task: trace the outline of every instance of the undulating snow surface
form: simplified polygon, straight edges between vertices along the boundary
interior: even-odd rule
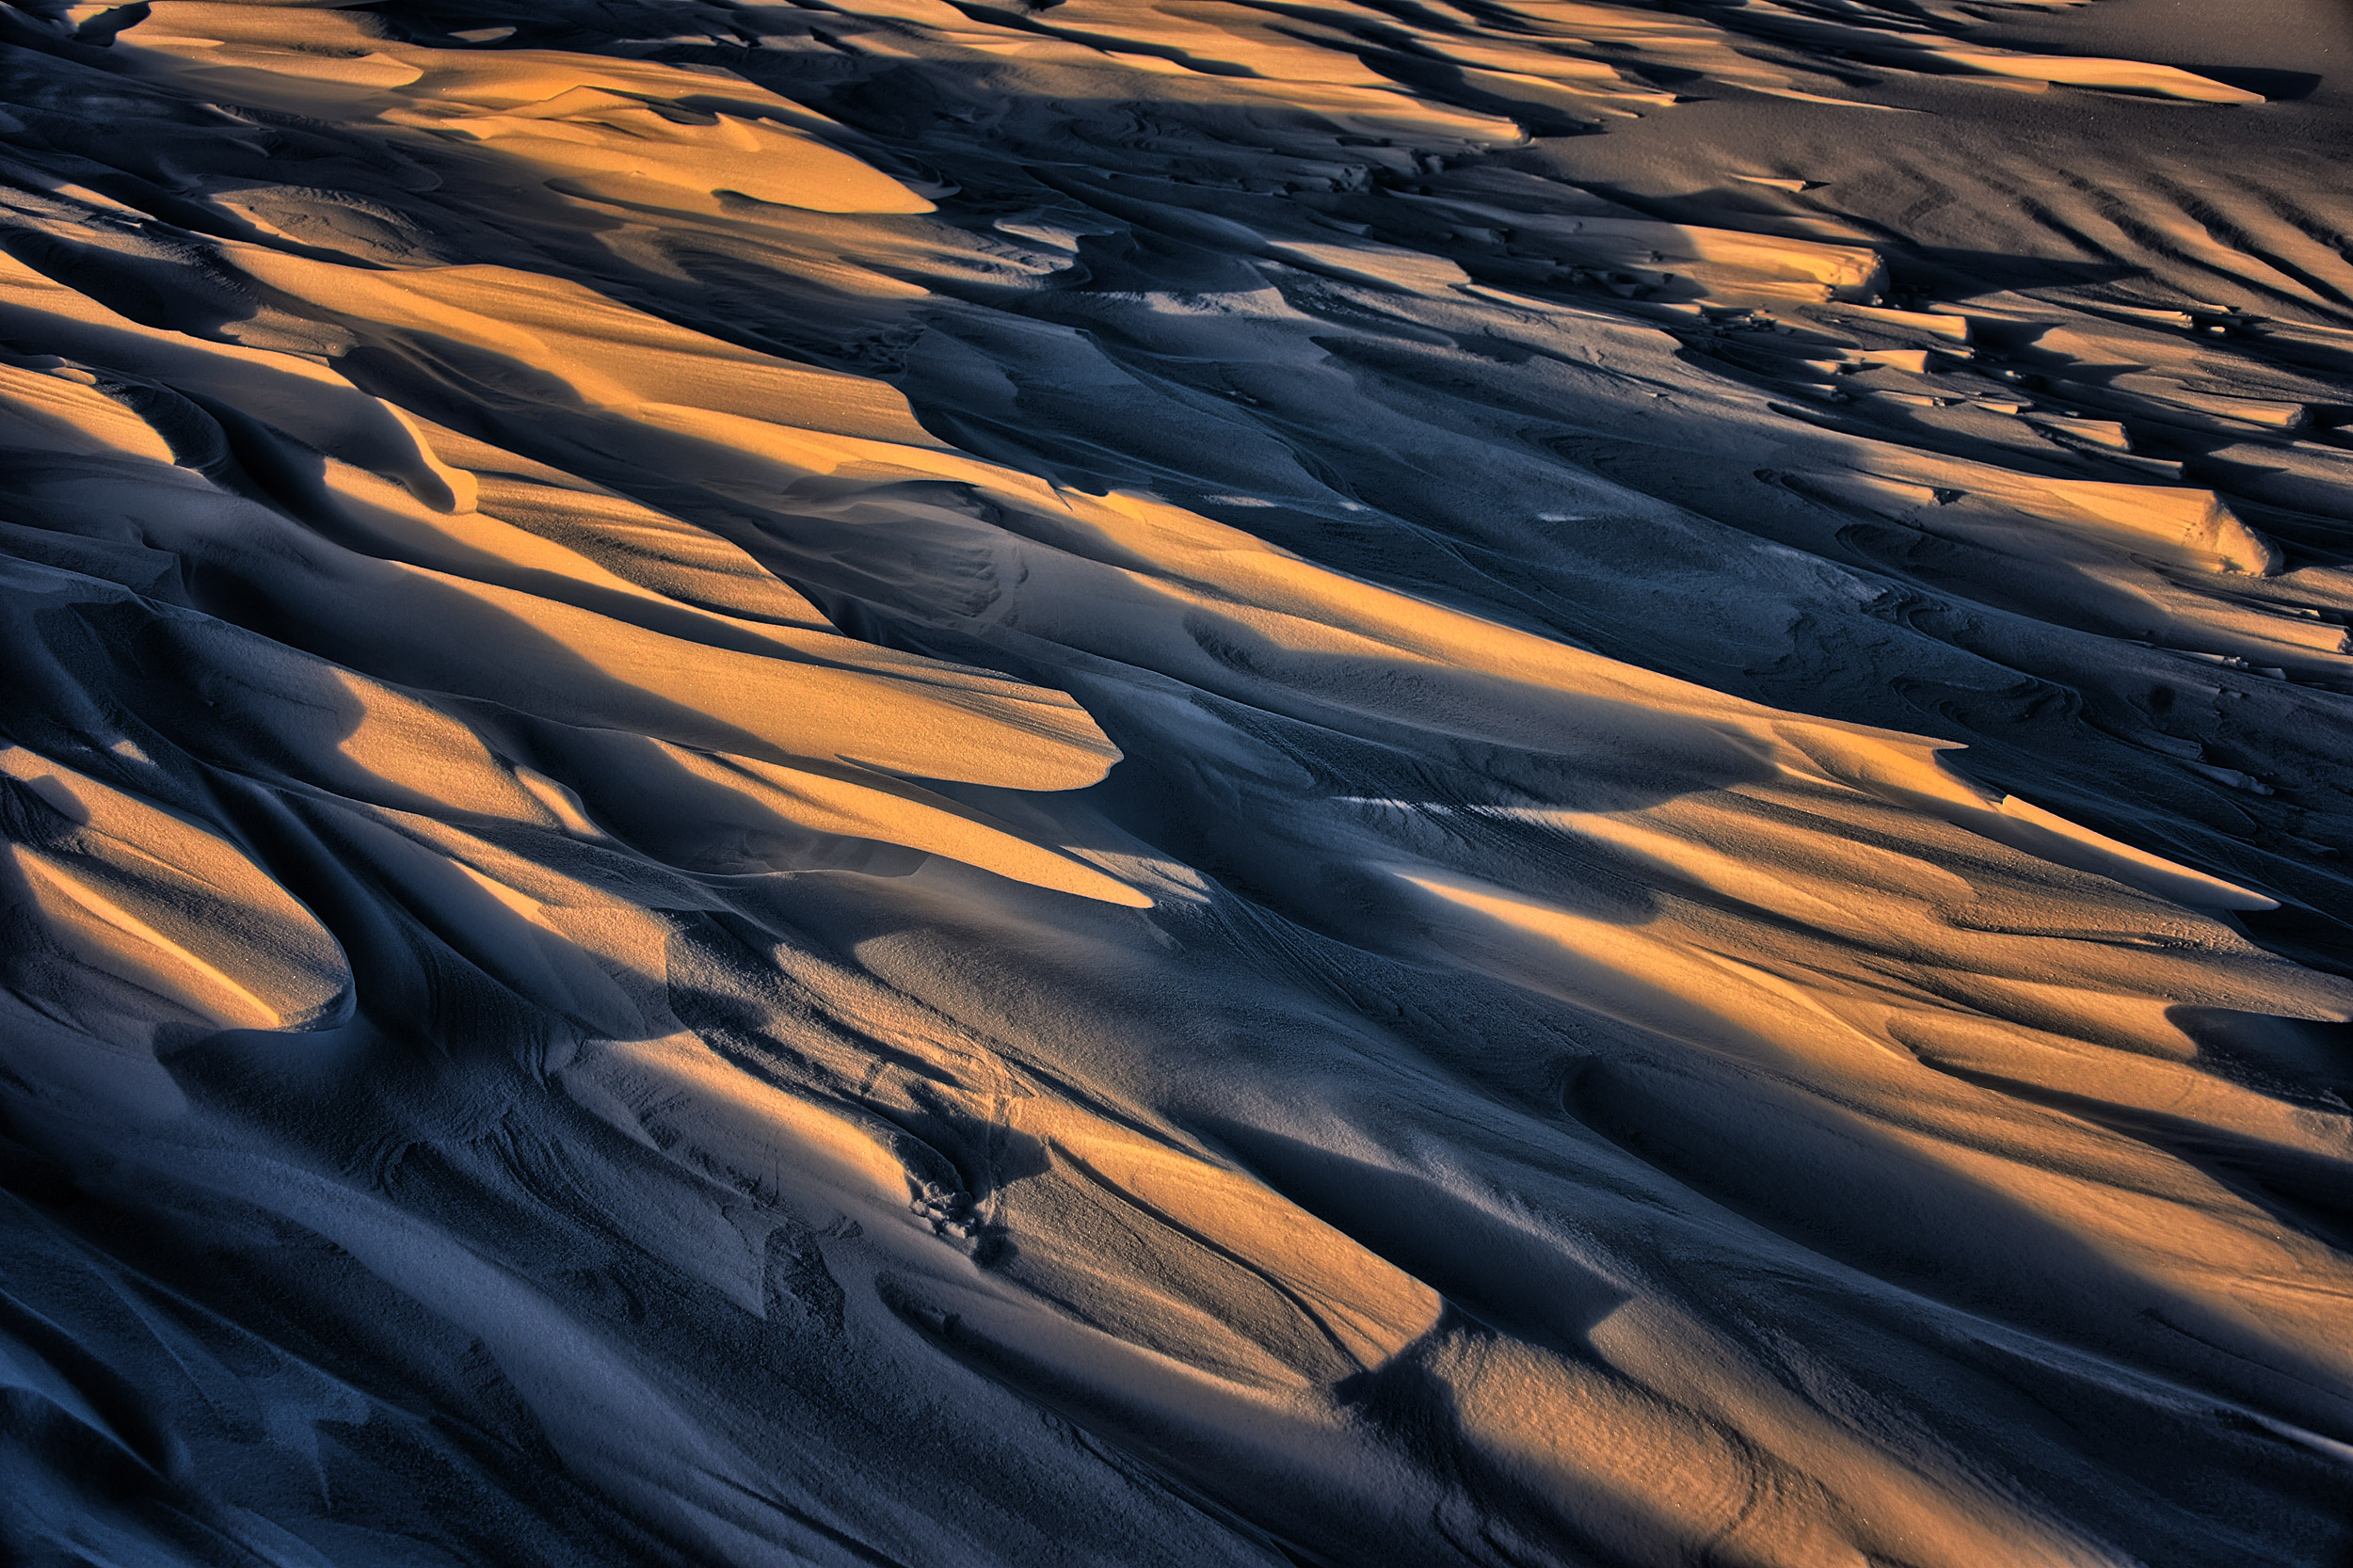
[[[2353,24],[2332,0],[394,0],[350,6],[156,2],[0,8],[0,1557],[103,1564],[1707,1564],[1811,1568],[2337,1563],[2353,1490],[2353,1143],[2347,1128],[2353,654]]]

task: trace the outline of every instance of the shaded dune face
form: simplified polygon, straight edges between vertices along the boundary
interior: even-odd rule
[[[2344,90],[2297,51],[2347,29],[2317,2],[2250,0],[2244,29],[2166,34],[2147,0],[1692,7],[843,0],[824,7],[410,0],[350,7],[158,1],[0,13],[0,1544],[27,1562],[2211,1565],[2339,1561],[2353,1430],[2346,890],[2353,313]]]

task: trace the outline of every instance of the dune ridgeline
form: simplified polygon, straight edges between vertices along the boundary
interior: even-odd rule
[[[1575,0],[392,0],[0,6],[0,1556],[36,1564],[1549,1565],[1609,1568],[2172,1568],[2341,1563],[2353,1489],[2353,102],[2316,71],[2353,63],[2353,26],[2324,0],[2249,0],[2175,25],[2156,1]]]

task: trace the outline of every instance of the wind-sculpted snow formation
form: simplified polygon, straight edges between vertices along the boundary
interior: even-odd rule
[[[1,739],[0,1544],[12,1561],[128,1564],[1547,1564],[1954,1568],[2339,1562],[2353,1456],[2346,842],[2353,840],[2353,216],[2343,98],[2296,72],[2344,17],[2321,0],[2248,0],[2233,58],[2097,57],[2148,6],[1702,0],[397,1],[353,7],[159,1],[0,17]]]

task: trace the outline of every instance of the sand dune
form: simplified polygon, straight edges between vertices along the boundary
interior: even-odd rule
[[[2353,839],[2353,249],[2351,29],[2322,0],[2249,0],[2230,26],[2150,0],[1689,5],[1156,0],[56,5],[0,10],[0,1496],[5,1555],[30,1562],[2141,1565],[2340,1562],[2353,1439],[2350,842]]]

